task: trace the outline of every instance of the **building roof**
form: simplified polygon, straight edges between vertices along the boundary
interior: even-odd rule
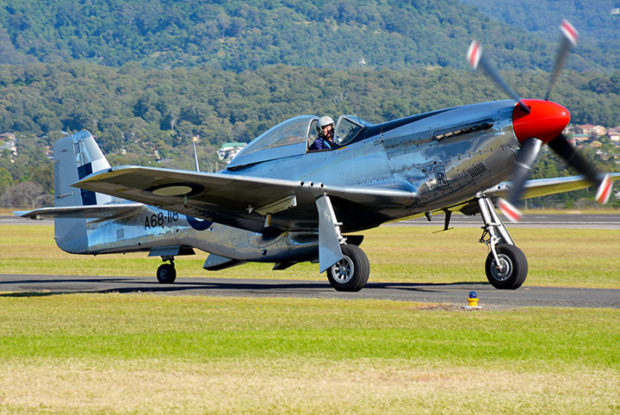
[[[226,142],[221,145],[221,149],[225,148],[238,147],[243,147],[247,145],[247,143],[241,142]]]

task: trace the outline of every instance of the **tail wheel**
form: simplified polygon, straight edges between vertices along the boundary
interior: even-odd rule
[[[158,267],[157,272],[157,278],[159,283],[166,284],[170,284],[174,282],[176,278],[176,271],[175,267],[171,264],[163,264]]]
[[[493,253],[489,253],[486,262],[485,268],[487,277],[489,281],[495,288],[502,289],[517,289],[525,282],[528,271],[528,265],[527,260],[524,254],[518,247],[508,244],[501,244],[496,246],[497,255],[499,262],[495,259]]]
[[[335,290],[342,291],[356,292],[362,289],[366,284],[369,277],[370,267],[368,259],[365,253],[357,246],[349,244],[341,245],[343,255],[343,259],[332,266],[327,270],[327,276],[330,283]]]

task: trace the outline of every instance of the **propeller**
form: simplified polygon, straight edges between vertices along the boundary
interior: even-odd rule
[[[560,27],[562,37],[545,97],[545,100],[521,99],[517,93],[507,84],[482,53],[482,48],[479,42],[473,41],[468,49],[467,58],[471,66],[475,69],[479,67],[503,90],[517,102],[513,111],[513,127],[515,135],[521,145],[515,160],[507,200],[499,199],[498,206],[504,215],[513,222],[518,222],[522,216],[519,208],[526,183],[530,176],[542,144],[546,144],[570,166],[598,187],[595,198],[600,203],[606,203],[611,193],[612,182],[609,175],[603,174],[580,154],[563,133],[570,120],[570,114],[566,108],[547,99],[571,49],[576,45],[578,33],[567,20],[563,20]]]
[[[480,66],[487,75],[502,89],[511,97],[527,112],[529,112],[529,110],[518,95],[503,79],[491,64],[484,54],[482,54],[482,47],[479,42],[474,40],[470,45],[467,54],[467,58],[471,67],[476,69]]]
[[[571,23],[564,19],[560,27],[562,35],[556,58],[546,94],[544,99],[549,100],[552,88],[558,76],[562,69],[568,55],[577,42],[578,33]]]

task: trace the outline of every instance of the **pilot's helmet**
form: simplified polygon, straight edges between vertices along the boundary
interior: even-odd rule
[[[321,128],[322,128],[329,125],[333,125],[334,123],[333,119],[331,117],[327,116],[324,116],[320,118],[318,122],[318,127]]]

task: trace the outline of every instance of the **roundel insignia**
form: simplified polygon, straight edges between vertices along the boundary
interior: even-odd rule
[[[187,215],[186,216],[187,221],[192,228],[196,230],[202,231],[207,229],[211,226],[213,222],[211,221],[200,219]]]

